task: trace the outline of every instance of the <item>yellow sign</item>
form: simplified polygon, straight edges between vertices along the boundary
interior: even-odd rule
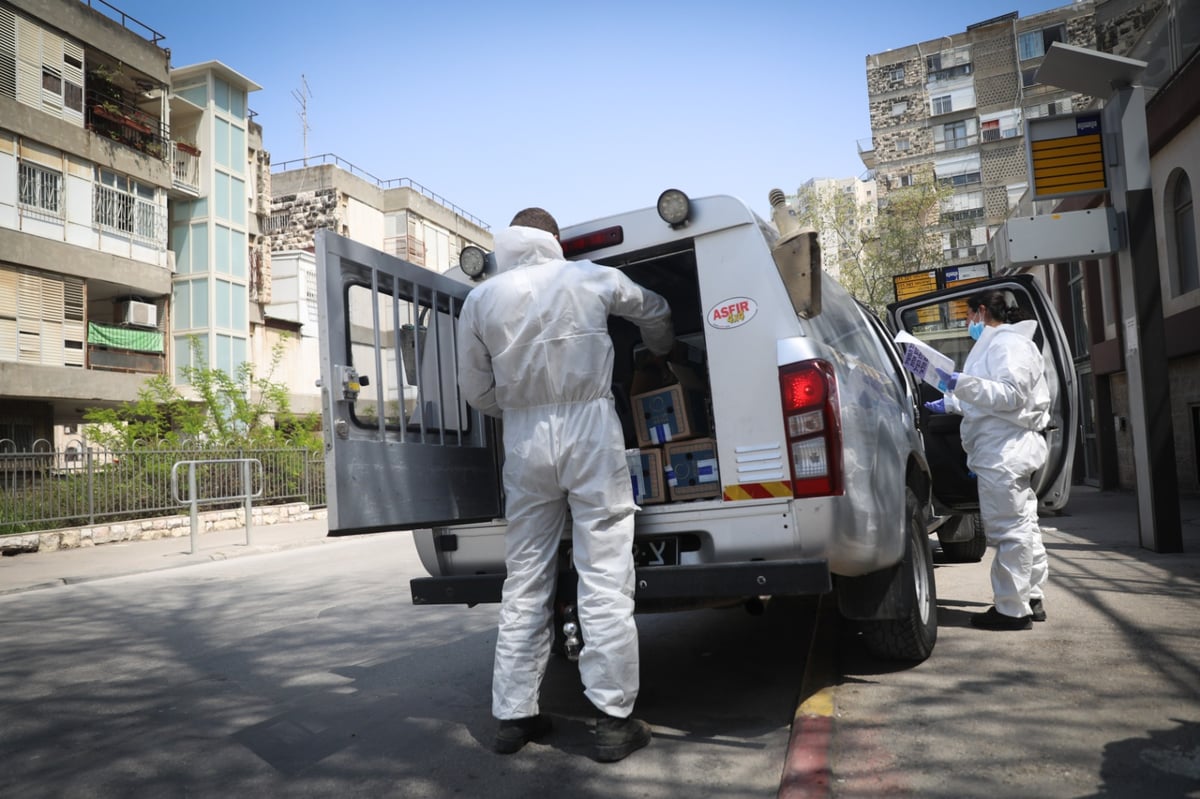
[[[903,275],[898,275],[893,277],[896,300],[900,301],[925,295],[938,290],[936,269],[927,271]],[[935,323],[940,321],[940,311],[937,305],[917,310],[917,324],[923,324]]]
[[[1040,119],[1030,120],[1030,167],[1035,199],[1040,199],[1107,190],[1100,115],[1096,113],[1064,119],[1050,119],[1039,125]]]

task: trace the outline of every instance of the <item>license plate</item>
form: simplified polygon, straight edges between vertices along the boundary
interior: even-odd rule
[[[678,538],[673,536],[667,536],[639,540],[634,542],[634,558],[636,567],[649,567],[675,565],[679,565],[679,545]],[[574,570],[573,555],[571,548],[565,544],[560,551],[560,568]]]
[[[634,547],[635,565],[639,567],[678,565],[679,561],[679,546],[677,537],[659,537],[635,541]]]

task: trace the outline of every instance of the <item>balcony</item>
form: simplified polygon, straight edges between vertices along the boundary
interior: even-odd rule
[[[963,260],[980,258],[986,255],[987,245],[970,245],[972,246],[945,248],[943,251],[943,257],[947,263]]]
[[[88,322],[88,367],[97,370],[160,374],[165,372],[164,336],[161,331],[150,329],[143,329],[93,322]]]
[[[869,170],[873,170],[877,168],[878,164],[878,160],[874,145],[873,139],[868,138],[857,141],[857,145],[858,153],[865,167]]]
[[[197,197],[200,192],[200,183],[201,151],[193,144],[177,140],[171,150],[173,184],[175,188]]]
[[[140,109],[122,102],[113,96],[95,91],[88,91],[85,113],[86,126],[96,134],[161,160],[168,160],[169,154],[161,120],[148,114]]]
[[[952,136],[939,140],[935,140],[934,145],[935,152],[945,152],[968,148],[979,144],[979,137],[973,134],[971,135],[958,135]]]

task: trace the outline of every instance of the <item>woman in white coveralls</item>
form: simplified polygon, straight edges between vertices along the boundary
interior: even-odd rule
[[[634,618],[634,567],[632,551],[635,505],[625,455],[624,437],[611,390],[614,353],[608,330],[608,316],[617,315],[637,324],[647,348],[657,356],[670,352],[674,338],[669,306],[663,297],[638,285],[618,270],[586,261],[566,262],[552,215],[533,207],[517,214],[510,226],[494,237],[498,273],[469,292],[461,314],[458,348],[460,385],[466,400],[482,412],[502,418],[505,455],[503,478],[506,497],[506,579],[503,587],[493,681],[493,715],[500,721],[493,749],[507,755],[550,732],[550,719],[539,712],[539,691],[550,653],[559,543],[569,509],[572,522],[572,548],[578,579],[578,614],[584,641],[578,666],[587,697],[603,714],[596,726],[595,759],[617,761],[651,741],[650,726],[630,717],[639,688],[638,638]]]
[[[1021,321],[1020,309],[1008,306],[1004,292],[992,290],[969,297],[969,334],[976,340],[960,372],[938,373],[944,398],[924,404],[932,413],[951,412],[962,414],[961,437],[969,468],[977,477],[981,518],[988,541],[996,550],[991,570],[994,606],[971,617],[973,626],[995,630],[1029,630],[1032,621],[1044,621],[1043,593],[1047,577],[1047,558],[1038,522],[1037,497],[1031,486],[1031,476],[1045,463],[1049,449],[1042,433],[1049,421],[1050,396],[1045,378],[1043,356],[1033,339],[1038,325],[1034,320]]]

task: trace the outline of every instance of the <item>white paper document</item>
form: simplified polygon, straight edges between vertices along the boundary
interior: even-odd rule
[[[904,354],[904,366],[918,376],[925,382],[935,387],[939,386],[940,381],[935,370],[939,369],[947,374],[954,371],[954,360],[940,352],[931,346],[905,331],[899,331],[894,339],[898,344],[907,345]]]

